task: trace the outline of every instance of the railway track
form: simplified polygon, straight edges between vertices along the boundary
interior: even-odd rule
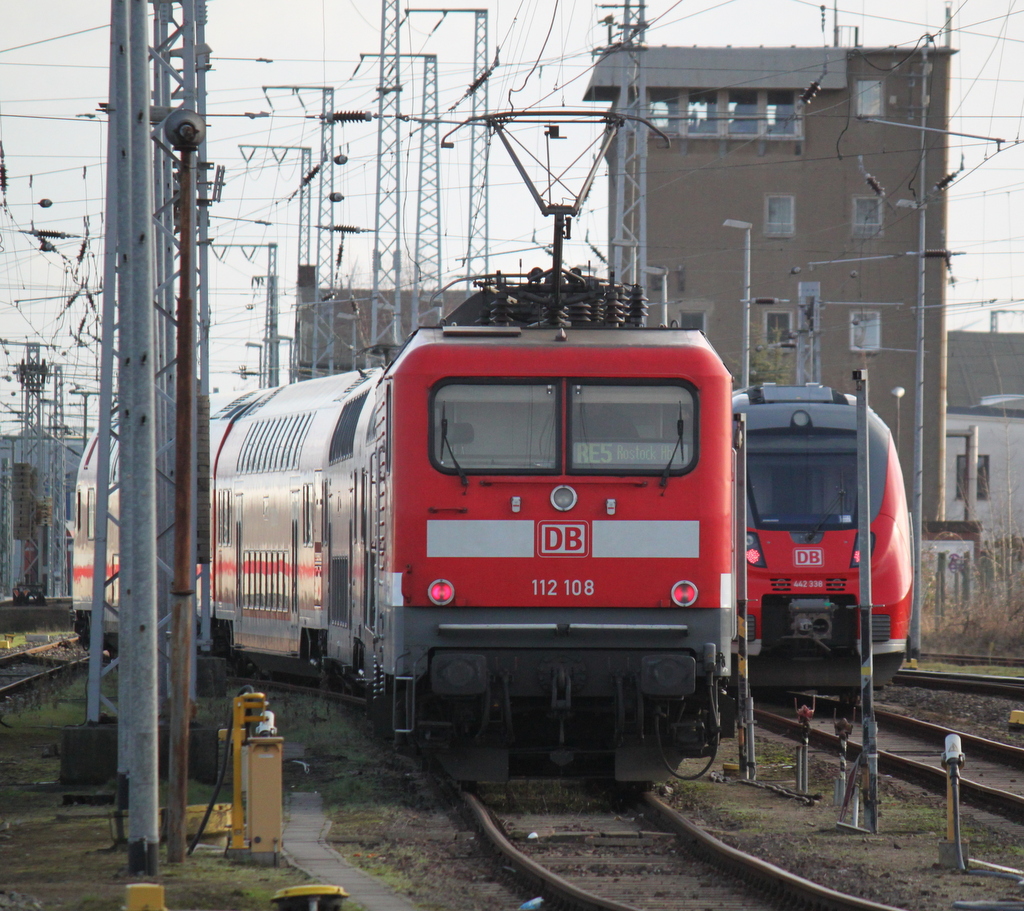
[[[1015,656],[1001,656],[967,655],[931,652],[933,653],[921,653],[921,660],[965,666],[986,666],[1020,668],[1024,669],[1024,658]]]
[[[479,830],[506,863],[552,904],[575,911],[704,911],[710,907],[720,911],[809,907],[826,911],[882,911],[891,907],[840,893],[800,877],[729,846],[697,826],[648,791],[634,811],[626,814],[508,815],[499,818],[478,798],[468,793],[463,796]]]
[[[0,655],[0,702],[11,696],[24,693],[47,681],[85,664],[89,660],[75,647],[78,641],[76,636],[70,636],[32,647]]]
[[[961,774],[960,789],[963,802],[982,808],[993,816],[985,821],[1007,830],[1020,840],[1024,835],[1024,749],[975,736],[899,714],[875,710],[878,727],[879,771],[915,782],[939,793],[945,793],[947,776],[940,759],[946,735],[958,733],[967,759]],[[758,709],[755,714],[760,727],[799,740],[802,729],[799,721]],[[838,757],[840,739],[826,729],[833,726],[833,720],[819,716],[813,720],[809,736],[811,744]],[[847,754],[852,758],[860,753],[860,743],[850,737]]]
[[[918,687],[937,690],[1006,697],[1024,700],[1024,678],[969,674],[957,672],[944,672],[913,670],[901,670],[893,677],[892,684],[897,686]]]

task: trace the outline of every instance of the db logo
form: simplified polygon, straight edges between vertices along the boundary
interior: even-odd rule
[[[563,556],[586,556],[588,552],[587,523],[553,523],[541,522],[538,528],[538,550],[540,555]]]
[[[824,565],[824,552],[823,548],[796,548],[794,551],[794,565],[800,567],[820,567]]]

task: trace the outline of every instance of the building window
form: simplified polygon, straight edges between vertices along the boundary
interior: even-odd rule
[[[787,311],[766,311],[765,316],[765,339],[770,345],[788,341],[791,333],[791,313]]]
[[[692,134],[713,134],[718,132],[718,93],[715,91],[689,92],[687,119],[688,132]]]
[[[852,351],[878,351],[881,347],[881,341],[880,332],[881,328],[880,311],[854,310],[850,316],[850,347]]]
[[[794,135],[796,131],[796,113],[794,93],[790,91],[769,90],[766,94],[766,109],[768,134],[779,135]]]
[[[649,119],[653,125],[666,132],[679,133],[679,97],[678,92],[671,90],[662,90],[654,89],[649,91]]]
[[[977,499],[980,501],[989,499],[989,483],[990,479],[989,468],[989,455],[979,455],[977,461]],[[966,455],[956,455],[956,492],[955,499],[961,501],[965,500],[967,487],[966,468]]]
[[[771,195],[765,197],[765,217],[764,234],[770,236],[792,236],[794,232],[794,223],[795,197],[790,195],[778,196]]]
[[[758,130],[758,94],[756,90],[729,90],[728,98],[729,133],[734,134],[756,134]]]
[[[881,197],[872,196],[870,197],[855,197],[853,201],[854,205],[853,218],[853,230],[854,236],[861,237],[879,236],[882,232],[883,216],[883,201]]]
[[[704,331],[705,329],[705,315],[704,311],[681,311],[679,315],[679,328]]]
[[[883,115],[883,83],[879,80],[856,80],[856,117],[877,117]]]

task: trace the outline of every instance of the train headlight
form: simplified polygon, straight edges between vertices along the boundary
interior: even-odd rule
[[[694,604],[698,596],[698,591],[696,586],[691,582],[683,580],[676,583],[672,586],[671,593],[671,597],[674,604],[681,607],[688,607]]]
[[[447,580],[443,579],[439,579],[431,583],[428,587],[428,596],[432,603],[436,605],[441,606],[451,603],[455,595],[455,590],[453,584]]]
[[[577,493],[573,488],[567,485],[560,485],[552,490],[550,497],[550,501],[552,505],[556,510],[564,512],[571,510],[577,504]]]
[[[487,659],[483,655],[460,653],[442,653],[434,654],[430,671],[431,687],[434,693],[441,695],[478,695],[486,692],[488,681]]]
[[[791,420],[792,427],[801,428],[805,428],[811,426],[811,419],[809,414],[806,411],[798,410],[793,413]]]
[[[860,564],[861,552],[859,534],[855,537],[853,552],[851,557],[850,568],[858,568]],[[872,554],[875,544],[875,535],[873,531],[870,536],[870,542]]]
[[[765,561],[759,537],[756,533],[748,532],[746,535],[746,552],[745,556],[748,564],[755,567],[766,567],[766,561]]]

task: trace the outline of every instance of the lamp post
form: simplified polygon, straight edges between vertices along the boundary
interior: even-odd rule
[[[744,246],[744,293],[741,301],[742,307],[742,389],[749,388],[750,332],[749,316],[751,273],[751,235],[752,223],[732,219],[728,219],[723,222],[724,227],[739,229],[745,231]]]
[[[900,386],[896,386],[891,390],[891,394],[896,398],[896,447],[898,455],[900,448],[900,412],[901,400],[906,391],[904,387]]]

